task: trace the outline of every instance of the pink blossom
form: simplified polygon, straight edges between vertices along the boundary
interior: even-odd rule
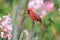
[[[10,32],[8,35],[8,39],[10,40],[12,36]]]
[[[7,32],[12,31],[12,26],[11,25],[7,25],[3,27],[3,31]]]
[[[1,24],[0,27],[1,28],[2,28]]]
[[[7,30],[11,31],[12,30],[12,26],[11,25],[7,25],[7,28],[6,26]]]
[[[9,21],[12,19],[8,16],[6,16],[6,20]]]
[[[43,0],[36,0],[35,3],[35,4],[34,8],[37,9],[41,8],[43,4]]]
[[[44,8],[46,11],[53,11],[54,9],[54,3],[50,2],[47,2]]]
[[[6,26],[6,23],[3,21],[1,25],[4,26]]]
[[[10,23],[11,19],[9,14],[5,16],[3,16],[2,26],[5,26]]]
[[[28,4],[29,9],[30,8],[33,8],[34,6],[35,1],[30,1]]]
[[[11,33],[8,33],[4,34],[4,32],[1,32],[1,36],[2,38],[6,38],[11,39],[12,36]]]
[[[2,19],[3,18],[0,18],[0,22]]]
[[[3,19],[7,21],[11,21],[10,14],[9,14],[5,16],[3,16]]]
[[[60,13],[60,8],[58,9],[59,11]]]
[[[29,40],[29,34],[28,30],[24,30],[24,32],[26,35],[26,40]]]
[[[1,36],[3,39],[4,32],[1,32]]]
[[[8,38],[8,34],[4,34],[3,37],[4,38]]]
[[[42,18],[46,16],[46,12],[47,11],[43,10],[41,12],[40,18]]]
[[[37,10],[37,9],[41,8],[43,4],[43,0],[32,0],[34,1],[30,1],[28,5],[29,8]]]
[[[36,0],[35,2],[41,7],[43,5],[44,1],[45,0]]]
[[[5,27],[5,26],[10,24],[9,23],[7,20],[2,21],[2,24],[1,25]]]
[[[26,30],[23,31],[27,34],[25,35],[29,35],[29,32]]]
[[[7,33],[3,35],[3,38],[9,38],[10,40],[11,34],[9,33]]]
[[[6,38],[11,39],[11,35],[12,27],[10,23],[11,21],[10,14],[9,14],[5,16],[3,16],[3,19],[1,23],[2,29],[1,36],[2,38]],[[6,32],[6,33],[5,34],[5,32]]]
[[[3,28],[3,31],[8,32],[7,28]]]

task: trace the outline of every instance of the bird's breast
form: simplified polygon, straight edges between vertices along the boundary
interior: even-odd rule
[[[35,19],[33,14],[28,15],[30,16],[30,18],[34,20]]]
[[[28,14],[32,20],[34,20],[39,21],[40,19],[40,17],[32,11],[28,11]]]

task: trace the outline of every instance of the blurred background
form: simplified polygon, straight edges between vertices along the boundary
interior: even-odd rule
[[[13,29],[11,33],[12,36],[10,39],[7,39],[8,37],[4,38],[0,36],[0,40],[60,40],[60,0],[49,0],[54,3],[54,11],[46,11],[46,15],[42,18],[42,20],[45,26],[46,26],[46,31],[42,30],[41,25],[38,22],[35,22],[36,23],[36,28],[34,29],[34,26],[32,21],[28,15],[24,10],[25,10],[27,5],[26,4],[28,4],[28,1],[27,0],[0,0],[0,18],[2,18],[3,16],[8,15],[8,13],[10,13],[11,20],[12,22],[10,24],[12,24],[12,28]],[[34,9],[37,12],[39,13],[39,11],[41,12],[40,10],[42,10],[41,8],[40,10],[36,10]],[[1,33],[2,31],[0,31],[0,35],[1,35]],[[33,35],[30,37],[30,35]],[[20,35],[19,37],[18,35]],[[31,38],[31,39],[28,39]],[[26,1],[27,1],[27,2]],[[30,2],[30,1],[29,1]],[[32,4],[31,4],[32,5]],[[47,9],[47,8],[46,8]],[[0,23],[1,24],[1,23]],[[2,29],[3,29],[3,28]],[[0,29],[1,30],[1,29]],[[4,31],[5,32],[5,31]],[[17,37],[16,36],[17,36]],[[22,39],[23,38],[23,39]]]

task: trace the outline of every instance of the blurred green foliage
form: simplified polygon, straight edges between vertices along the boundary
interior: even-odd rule
[[[4,15],[7,15],[8,13],[12,13],[12,1],[14,0],[0,0],[0,17]]]

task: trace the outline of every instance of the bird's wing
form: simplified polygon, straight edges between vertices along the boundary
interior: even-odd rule
[[[40,16],[35,13],[34,14],[34,18],[38,21],[42,18],[38,17]]]

